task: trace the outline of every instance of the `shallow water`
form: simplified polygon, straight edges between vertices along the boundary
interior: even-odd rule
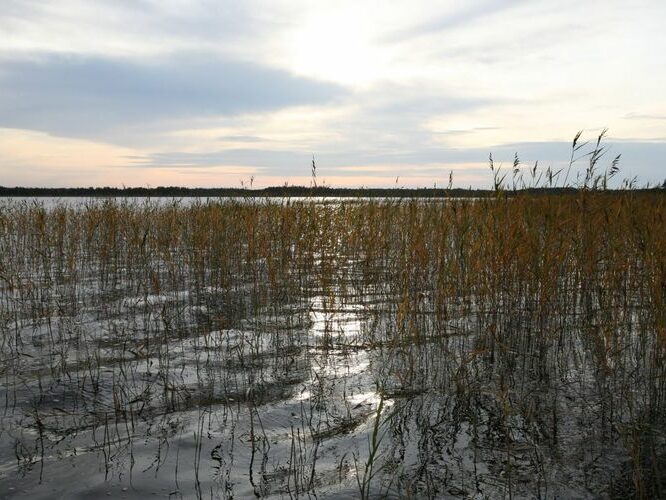
[[[82,308],[75,317],[60,317],[22,328],[16,337],[22,342],[4,375],[5,381],[0,398],[5,401],[0,442],[0,486],[3,491],[39,496],[93,497],[103,492],[138,498],[146,494],[237,496],[296,494],[316,486],[319,491],[356,491],[352,452],[358,454],[358,462],[366,446],[367,428],[380,399],[373,387],[370,350],[356,347],[364,321],[363,308],[355,303],[329,312],[322,297],[311,297],[309,304],[286,307],[284,316],[261,314],[253,318],[240,318],[233,329],[204,330],[206,306],[190,306],[188,290],[141,297],[118,297],[107,307],[117,314],[100,319],[100,311]],[[169,333],[152,323],[165,320],[167,306],[179,311],[180,330]]]
[[[583,308],[545,318],[534,314],[530,303],[506,294],[493,303],[472,294],[450,297],[443,315],[430,289],[411,289],[408,296],[378,269],[365,269],[351,256],[316,254],[311,267],[289,287],[269,287],[264,262],[257,261],[248,275],[235,274],[227,286],[216,286],[206,277],[198,283],[184,261],[179,264],[190,281],[163,280],[153,290],[138,285],[144,277],[103,284],[93,261],[79,265],[77,279],[41,281],[38,273],[22,276],[26,286],[0,287],[2,347],[0,398],[0,493],[7,497],[55,498],[142,497],[195,498],[405,496],[447,498],[591,498],[619,496],[632,491],[632,458],[628,450],[651,451],[655,468],[666,454],[660,428],[638,432],[638,422],[651,407],[654,369],[641,361],[610,371],[601,370],[597,352],[587,342],[583,329],[602,318]],[[620,328],[628,331],[621,360],[634,360],[654,340],[641,329],[641,304],[630,304]],[[145,269],[164,269],[157,255],[146,257]],[[651,435],[650,444],[630,442]]]
[[[456,388],[456,383],[481,384],[473,376],[458,380],[464,353],[472,350],[473,343],[459,332],[460,326],[475,322],[470,318],[454,321],[448,333],[419,344],[394,346],[373,338],[373,329],[381,329],[381,316],[369,314],[368,295],[361,301],[329,305],[325,296],[313,295],[305,302],[284,305],[278,315],[261,309],[252,317],[238,317],[229,328],[207,330],[214,289],[193,305],[189,291],[182,290],[162,295],[118,297],[102,311],[83,307],[73,316],[63,316],[25,326],[19,331],[20,344],[7,362],[1,396],[4,403],[0,441],[0,490],[33,497],[93,498],[104,493],[133,499],[147,495],[235,497],[300,495],[307,491],[323,497],[358,495],[376,418],[380,420],[379,469],[371,485],[373,492],[398,496],[409,486],[429,496],[490,496],[507,494],[506,459],[511,456],[514,490],[530,497],[534,493],[580,494],[578,465],[552,454],[532,439],[535,423],[525,422],[520,415],[504,415],[492,387]],[[590,450],[589,462],[604,457],[593,480],[604,483],[622,463],[622,448],[609,443],[605,449]],[[585,417],[583,408],[562,425],[562,450],[583,450],[587,432],[577,420]],[[405,369],[412,359],[432,370],[428,377]],[[178,326],[167,332],[169,310],[178,312]],[[562,407],[582,396],[574,390],[560,398]],[[545,469],[542,486],[532,484],[540,467]],[[507,420],[511,421],[510,450],[507,450]],[[450,391],[442,392],[442,380],[450,379]]]

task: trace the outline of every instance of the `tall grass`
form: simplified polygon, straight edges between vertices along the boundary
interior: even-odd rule
[[[5,436],[11,436],[19,465],[29,470],[65,438],[88,428],[110,464],[115,448],[131,444],[143,422],[159,421],[165,436],[179,435],[179,412],[196,410],[197,494],[206,495],[199,484],[202,439],[216,429],[228,432],[234,415],[247,414],[250,427],[243,441],[251,446],[250,480],[254,494],[315,492],[331,478],[315,470],[324,444],[348,433],[366,432],[372,439],[366,470],[358,473],[362,497],[369,497],[371,484],[401,495],[473,494],[491,491],[509,496],[567,495],[567,473],[576,470],[573,490],[611,495],[628,490],[643,498],[664,495],[666,394],[666,198],[661,193],[598,191],[603,179],[592,171],[577,194],[504,196],[501,179],[496,177],[497,197],[490,199],[339,201],[334,203],[201,201],[193,204],[113,201],[49,208],[35,202],[4,202],[0,208],[0,346]],[[336,364],[353,352],[369,353],[371,384],[380,387],[377,408],[366,411],[351,402],[345,380],[322,375],[326,363]],[[260,412],[276,401],[286,401],[308,389],[288,429],[288,453],[271,460],[271,439]],[[317,314],[344,319],[327,322],[315,338],[308,328]],[[378,438],[382,409],[389,400],[393,405],[381,442]],[[345,331],[345,315],[363,320],[358,335]],[[235,480],[220,457],[219,478],[228,489]],[[341,452],[339,481],[343,481],[345,451]],[[38,440],[24,429],[38,429]]]

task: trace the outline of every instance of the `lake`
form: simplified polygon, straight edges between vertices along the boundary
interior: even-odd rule
[[[0,201],[0,402],[0,491],[8,496],[40,498],[163,497],[438,497],[591,498],[657,494],[664,485],[666,401],[665,229],[666,204],[662,197],[583,195],[428,203],[411,200],[340,200],[330,203],[301,199],[261,201],[245,200],[22,200]]]

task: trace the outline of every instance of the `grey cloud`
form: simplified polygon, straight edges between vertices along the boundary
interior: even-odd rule
[[[261,137],[248,135],[230,135],[228,136],[221,136],[217,139],[224,142],[236,142],[251,143],[268,142],[270,139],[265,139]]]
[[[488,126],[478,126],[480,127],[475,127],[468,129],[454,129],[446,130],[439,132],[435,132],[434,135],[441,136],[451,136],[464,135],[472,133],[479,131],[487,131],[498,130],[502,127]]]
[[[176,119],[230,115],[274,110],[288,106],[326,103],[345,93],[341,87],[294,76],[282,71],[254,64],[198,54],[181,54],[166,59],[138,62],[117,59],[52,56],[29,60],[0,60],[0,126],[37,130],[59,135],[108,138],[109,132],[116,128]]]
[[[621,155],[618,178],[628,178],[636,176],[641,183],[663,181],[666,176],[666,170],[663,159],[666,158],[666,141],[634,141],[626,142],[618,140],[607,140],[604,145],[607,149],[598,166],[602,170],[609,166],[612,161],[617,155]],[[541,166],[552,165],[561,167],[568,164],[572,146],[571,142],[552,141],[554,142],[526,142],[505,144],[489,147],[481,161],[487,159],[488,153],[492,152],[495,162],[502,162],[508,166],[513,162],[513,154],[517,153],[523,163],[533,163],[538,160]],[[588,165],[587,157],[582,157],[574,165],[572,172],[583,172]],[[482,149],[461,151],[463,157],[473,152],[482,153]],[[592,148],[591,144],[581,152],[589,152]]]
[[[478,108],[506,104],[506,100],[488,99],[474,96],[462,95],[440,88],[434,88],[430,85],[422,84],[400,85],[384,82],[374,86],[373,89],[353,96],[356,102],[361,103],[358,111],[335,122],[336,132],[348,139],[337,146],[347,149],[352,148],[375,149],[383,152],[430,148],[434,134],[429,129],[428,122],[434,118],[471,111]]]
[[[432,93],[424,95],[422,89],[420,96],[418,88],[409,93],[404,93],[397,90],[386,94],[391,96],[391,100],[376,106],[367,106],[367,111],[376,113],[381,116],[390,115],[410,116],[419,115],[433,115],[445,113],[455,113],[463,111],[467,111],[484,105],[493,104],[497,104],[497,101],[491,101],[487,99],[475,98],[459,96],[450,96]]]
[[[109,2],[88,0],[84,3],[67,0],[53,0],[46,2],[39,0],[4,0],[0,14],[0,27],[9,33],[30,34],[30,27],[36,26],[60,34],[79,29],[87,23],[94,23],[99,32],[109,34],[122,39],[129,39],[136,34],[145,39],[158,38],[169,45],[180,40],[224,41],[235,37],[252,35],[266,23],[256,16],[257,8],[249,2],[202,0],[184,3],[180,5],[150,0],[116,0]]]
[[[527,26],[520,31],[510,32],[504,37],[500,39],[481,39],[461,44],[453,43],[435,47],[429,54],[433,59],[456,60],[468,63],[478,63],[483,65],[512,62],[516,65],[522,66],[533,61],[545,60],[548,51],[559,44],[564,40],[583,36],[590,27],[579,21],[562,21],[554,18],[551,31],[545,31],[538,26]],[[522,54],[516,59],[515,54]]]
[[[491,152],[496,163],[510,167],[516,152],[526,166],[538,160],[541,166],[559,166],[568,163],[572,142],[555,141],[550,142],[530,142],[501,144],[485,148],[453,148],[433,147],[403,152],[382,152],[359,149],[340,152],[332,151],[320,153],[315,152],[319,174],[323,177],[335,175],[353,176],[368,175],[372,170],[363,171],[363,167],[394,165],[385,172],[372,172],[378,175],[399,175],[407,180],[410,172],[432,175],[435,179],[448,173],[447,164],[484,163]],[[133,160],[137,167],[203,168],[217,166],[246,165],[258,167],[262,175],[309,175],[310,152],[261,149],[257,150],[240,148],[207,153],[164,152]],[[666,157],[666,142],[608,142],[609,152],[600,165],[602,169],[618,154],[622,154],[620,174],[622,178],[637,176],[641,182],[661,182],[666,175],[661,159]],[[584,158],[574,166],[573,173],[584,170],[586,164]],[[352,165],[361,167],[357,170],[342,170],[338,168]],[[431,166],[423,167],[424,163],[441,165],[441,172]]]
[[[155,167],[164,168],[210,167],[221,166],[236,166],[240,165],[264,168],[292,168],[299,164],[307,165],[311,158],[311,153],[289,151],[258,149],[247,149],[242,148],[203,153],[192,153],[175,151],[157,153],[140,158],[134,158],[133,162],[138,166],[151,168]]]
[[[394,42],[398,42],[403,40],[427,35],[449,29],[459,28],[476,21],[514,7],[516,4],[525,3],[527,0],[487,0],[480,2],[463,2],[464,7],[452,13],[445,15],[394,33],[385,41]]]
[[[666,120],[666,115],[649,114],[633,113],[628,113],[622,118],[627,119],[650,120]]]

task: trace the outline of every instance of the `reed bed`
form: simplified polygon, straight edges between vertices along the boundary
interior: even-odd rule
[[[87,491],[103,492],[117,486],[137,495],[168,489],[175,496],[358,496],[627,497],[649,498],[666,496],[666,197],[659,193],[582,190],[575,194],[498,196],[490,199],[242,202],[209,200],[192,203],[108,200],[72,205],[4,201],[0,206],[0,392],[3,408],[0,420],[0,486],[34,494],[63,487],[57,478],[88,474]]]

